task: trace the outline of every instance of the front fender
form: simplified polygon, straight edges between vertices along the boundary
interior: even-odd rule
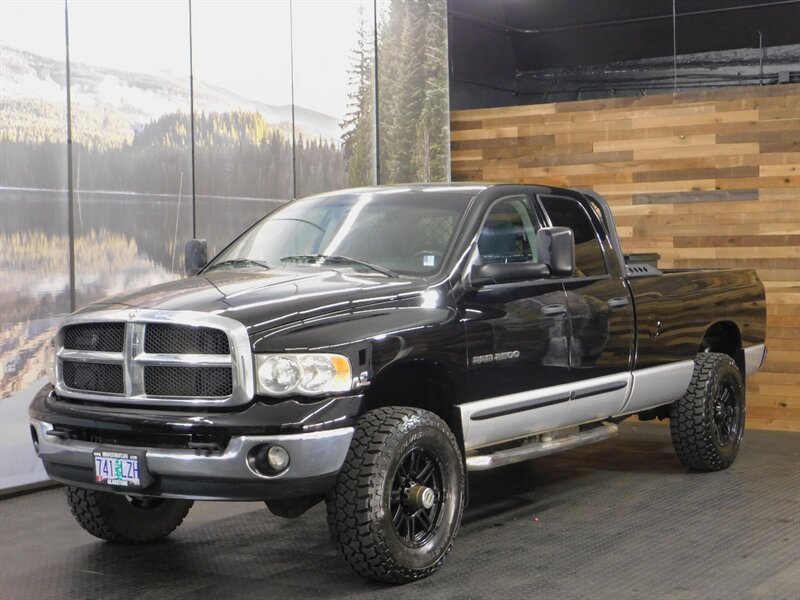
[[[349,357],[355,376],[360,376],[362,382],[370,380],[388,366],[415,360],[433,360],[453,372],[460,372],[466,364],[466,349],[464,327],[456,310],[449,306],[435,307],[400,305],[386,305],[305,321],[264,335],[253,341],[254,353],[307,352],[337,352]]]

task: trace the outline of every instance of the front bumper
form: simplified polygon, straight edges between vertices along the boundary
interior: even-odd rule
[[[233,436],[224,451],[217,453],[200,450],[129,447],[103,445],[102,449],[143,453],[147,471],[152,475],[154,483],[136,493],[162,497],[213,500],[269,500],[305,496],[325,493],[344,462],[354,431],[352,427],[299,434],[264,436]],[[66,439],[54,434],[53,424],[32,419],[31,423],[38,439],[37,450],[51,479],[70,485],[107,491],[116,491],[106,485],[95,483],[93,453],[99,445],[83,441]],[[291,458],[290,466],[279,475],[265,476],[251,468],[248,456],[251,450],[263,444],[279,444],[287,450]]]
[[[239,411],[192,412],[85,405],[63,401],[48,384],[35,397],[29,410],[32,433],[38,453],[50,478],[67,485],[123,493],[132,493],[95,482],[94,450],[106,450],[134,453],[142,457],[149,477],[147,486],[136,490],[137,494],[160,497],[214,500],[278,500],[325,494],[330,488],[345,459],[363,400],[361,395],[322,399],[307,404],[289,400],[272,405],[255,402]],[[284,446],[290,457],[289,468],[276,475],[265,475],[251,467],[249,456],[253,449],[264,444]]]

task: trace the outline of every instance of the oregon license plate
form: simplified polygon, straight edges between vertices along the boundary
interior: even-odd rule
[[[95,479],[97,483],[104,483],[111,486],[136,487],[142,487],[143,480],[142,476],[143,470],[142,460],[139,455],[122,452],[95,450],[94,453]]]

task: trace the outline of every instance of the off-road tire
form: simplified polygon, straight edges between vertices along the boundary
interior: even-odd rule
[[[719,471],[727,468],[734,462],[743,436],[745,420],[745,391],[741,373],[735,362],[726,354],[706,352],[696,355],[694,370],[689,387],[685,394],[670,407],[670,427],[673,446],[679,458],[687,467],[700,471]],[[730,435],[720,442],[718,431],[720,416],[717,408],[715,422],[715,405],[726,389],[731,395],[729,404],[733,411],[730,415],[731,422]]]
[[[94,536],[107,541],[124,544],[137,544],[155,541],[166,537],[180,525],[192,506],[193,501],[170,499],[137,499],[118,494],[68,486],[66,490],[66,497],[72,513],[79,525],[86,531]]]
[[[332,537],[346,560],[355,571],[366,578],[391,583],[405,583],[426,577],[439,569],[450,550],[462,517],[465,480],[463,463],[459,447],[449,427],[437,416],[425,410],[403,407],[385,407],[368,412],[360,418],[344,464],[331,491],[326,498],[328,522]],[[418,547],[411,547],[416,543],[411,532],[408,543],[403,540],[392,515],[399,515],[396,482],[406,471],[407,461],[415,452],[436,469],[441,483],[441,492],[436,503],[435,525],[425,529],[429,538],[421,537]]]

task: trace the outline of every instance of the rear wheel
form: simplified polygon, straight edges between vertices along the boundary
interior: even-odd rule
[[[735,363],[728,355],[710,352],[705,352],[697,355],[693,375],[688,389],[684,396],[673,404],[670,411],[670,428],[674,448],[681,461],[688,467],[702,471],[717,471],[729,467],[736,458],[744,431],[745,415],[745,402],[744,385],[741,373]]]
[[[166,537],[180,525],[192,506],[192,501],[122,495],[68,486],[66,490],[67,500],[73,515],[82,528],[94,536],[112,542],[130,544],[151,542]]]
[[[328,520],[332,535],[348,563],[363,577],[387,582],[402,583],[425,577],[439,569],[450,549],[461,519],[464,493],[464,474],[460,451],[452,432],[438,416],[424,410],[402,407],[386,407],[366,413],[360,420],[344,465],[327,500]]]

